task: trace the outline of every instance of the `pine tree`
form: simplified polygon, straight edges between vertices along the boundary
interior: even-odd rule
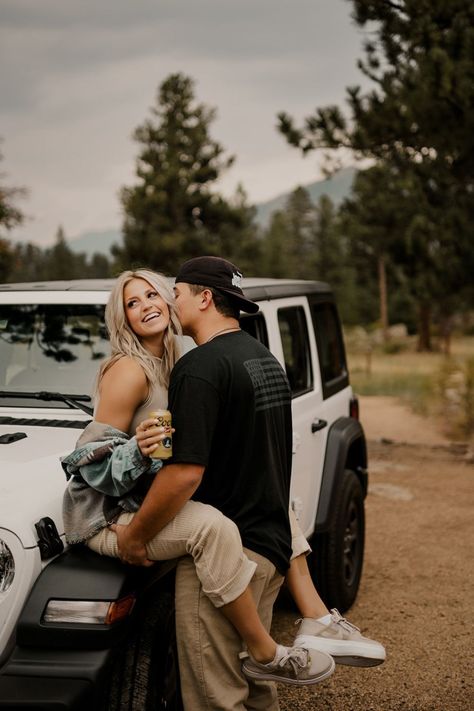
[[[45,266],[44,251],[37,245],[30,243],[20,243],[14,246],[14,264],[12,269],[10,281],[18,282],[22,281],[29,282],[37,280],[45,280]]]
[[[138,181],[136,185],[122,188],[121,198],[124,214],[123,234],[124,238],[123,247],[112,250],[120,267],[128,268],[133,265],[146,265],[164,272],[173,273],[184,259],[206,253],[229,257],[238,251],[237,243],[248,226],[240,209],[234,207],[218,193],[212,190],[221,173],[231,166],[234,157],[225,157],[223,147],[210,137],[210,127],[215,117],[215,110],[195,101],[193,80],[181,74],[174,74],[164,81],[159,90],[156,105],[152,110],[152,117],[136,129],[134,136],[140,147],[136,170]]]
[[[262,246],[263,250],[263,270],[266,276],[274,278],[289,278],[289,270],[291,248],[290,243],[290,236],[286,216],[283,210],[272,212],[270,223],[264,234]]]
[[[356,157],[372,158],[384,171],[398,171],[404,182],[410,184],[413,194],[401,190],[391,204],[393,208],[392,220],[397,223],[399,210],[406,215],[405,230],[399,234],[401,260],[397,267],[403,268],[414,264],[405,258],[410,254],[417,259],[416,282],[420,315],[420,348],[429,348],[429,306],[442,301],[447,289],[462,294],[469,288],[474,261],[471,232],[474,215],[474,136],[474,5],[471,0],[431,0],[427,2],[372,0],[352,0],[356,22],[364,28],[370,23],[371,33],[365,47],[365,58],[358,63],[362,72],[374,82],[374,89],[363,94],[359,87],[348,89],[349,117],[336,106],[321,108],[305,122],[304,128],[296,128],[291,118],[285,114],[280,114],[280,128],[290,143],[306,152],[316,149],[327,149],[331,152],[349,148]],[[455,300],[449,300],[450,308],[455,308]],[[442,279],[431,277],[442,272]]]
[[[8,232],[16,226],[23,222],[24,216],[21,210],[16,206],[16,199],[26,196],[26,192],[24,188],[8,187],[0,184],[0,281],[8,281],[14,266],[14,248],[10,242],[2,233]],[[4,157],[0,152],[0,163]],[[0,172],[0,178],[4,179],[4,174]]]
[[[85,261],[85,255],[82,254],[78,255],[71,250],[66,241],[64,230],[61,225],[57,230],[55,243],[53,247],[46,250],[44,254],[43,278],[53,280],[66,280],[87,277]]]

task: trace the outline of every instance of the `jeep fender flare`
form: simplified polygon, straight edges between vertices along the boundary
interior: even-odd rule
[[[42,617],[50,599],[68,600],[115,601],[135,591],[137,576],[134,569],[121,563],[119,559],[99,555],[82,545],[76,545],[69,548],[50,562],[42,571],[30,592],[18,621],[16,639],[17,645],[22,647],[85,648],[91,649],[107,648],[116,638],[119,625],[85,624],[78,625],[67,623],[44,624]]]
[[[96,554],[82,544],[69,548],[49,563],[38,577],[28,597],[18,622],[16,633],[16,645],[0,672],[0,709],[10,710],[18,708],[66,708],[72,711],[80,711],[85,708],[96,709],[118,648],[135,622],[136,617],[133,613],[124,620],[112,624],[62,623],[46,624],[43,619],[44,611],[50,599],[69,600],[114,601],[134,593],[143,594],[174,581],[173,561],[146,568],[137,568],[123,564],[117,559]]]
[[[361,481],[362,489],[365,497],[367,493],[368,482],[366,441],[363,429],[359,421],[350,417],[341,417],[332,424],[328,433],[324,465],[318,506],[315,525],[315,533],[320,533],[328,530],[331,525],[334,496],[341,481],[345,469],[352,469]]]

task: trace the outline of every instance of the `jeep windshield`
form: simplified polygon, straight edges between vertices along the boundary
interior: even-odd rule
[[[63,406],[78,406],[92,395],[99,363],[109,354],[109,344],[104,323],[104,306],[93,304],[33,304],[16,305],[0,305],[0,388],[2,395],[0,406],[37,406],[55,408]]]

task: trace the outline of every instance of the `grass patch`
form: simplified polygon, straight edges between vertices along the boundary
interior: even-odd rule
[[[381,346],[361,349],[352,346],[350,338],[348,340],[348,360],[351,383],[355,393],[363,395],[399,397],[417,413],[429,416],[441,416],[449,403],[449,436],[471,437],[474,429],[473,418],[474,387],[473,383],[474,337],[466,337],[453,340],[452,351],[449,357],[439,352],[423,353],[416,352],[414,339],[407,339],[403,349],[389,352]],[[460,374],[457,379],[452,377],[452,372]],[[458,394],[452,392],[456,386],[459,390]],[[453,411],[457,406],[456,417]]]
[[[407,398],[425,395],[432,391],[432,379],[430,375],[417,373],[384,373],[368,374],[355,369],[351,371],[351,383],[354,390],[361,395],[381,395]]]

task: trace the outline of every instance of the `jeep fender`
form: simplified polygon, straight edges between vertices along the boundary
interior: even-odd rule
[[[83,648],[94,649],[107,647],[116,640],[109,639],[117,636],[116,625],[79,624],[63,623],[45,624],[42,618],[49,600],[53,599],[68,600],[117,600],[133,591],[136,575],[136,570],[122,564],[118,559],[98,555],[81,544],[68,549],[48,564],[37,579],[26,602],[18,622],[17,629],[16,644],[22,647]]]
[[[133,614],[123,621],[110,625],[101,624],[45,623],[43,619],[44,611],[50,599],[75,600],[118,600],[135,591],[139,593],[149,586],[170,579],[168,573],[173,566],[172,561],[149,568],[136,568],[122,564],[118,559],[99,555],[83,546],[73,546],[49,563],[35,582],[18,621],[15,648],[0,673],[0,710],[32,708],[48,710],[52,708],[80,711],[87,707],[93,711],[102,692],[105,678],[118,645],[124,639],[134,619]]]
[[[330,528],[333,506],[334,494],[341,481],[344,469],[352,469],[360,479],[363,491],[366,497],[368,484],[366,443],[363,429],[359,421],[350,417],[341,417],[333,423],[328,433],[324,466],[315,526],[315,533],[325,532]]]

